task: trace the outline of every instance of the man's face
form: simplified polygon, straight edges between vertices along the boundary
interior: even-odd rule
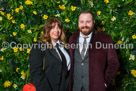
[[[92,19],[92,15],[89,13],[84,13],[79,16],[78,25],[79,30],[81,31],[84,36],[85,34],[85,36],[90,34],[93,30],[95,21]]]

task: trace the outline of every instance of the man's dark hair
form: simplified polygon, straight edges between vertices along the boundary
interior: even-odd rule
[[[86,10],[82,10],[79,15],[80,16],[82,14],[87,14],[88,13],[92,15],[92,19],[95,20],[94,15],[92,12],[93,11]]]

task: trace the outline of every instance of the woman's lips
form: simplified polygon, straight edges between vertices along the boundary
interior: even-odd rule
[[[59,34],[54,34],[55,36],[59,36]]]

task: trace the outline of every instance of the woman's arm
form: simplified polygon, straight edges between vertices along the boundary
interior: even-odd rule
[[[51,87],[49,85],[48,80],[46,76],[44,71],[43,70],[43,52],[39,46],[41,44],[35,43],[34,43],[31,50],[29,58],[30,68],[30,73],[33,80],[33,84],[35,85],[36,89],[36,91],[51,91]],[[38,46],[34,46],[37,45],[38,44]]]

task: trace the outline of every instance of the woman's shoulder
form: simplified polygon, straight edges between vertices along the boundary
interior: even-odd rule
[[[44,51],[46,50],[46,44],[39,41],[35,42],[31,45],[31,50]]]

